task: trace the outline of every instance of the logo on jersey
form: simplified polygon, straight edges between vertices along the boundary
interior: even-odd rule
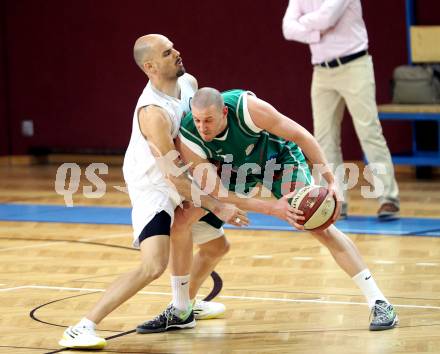
[[[254,148],[254,146],[256,145],[252,144],[250,145],[246,148],[245,152],[247,156],[251,153]]]

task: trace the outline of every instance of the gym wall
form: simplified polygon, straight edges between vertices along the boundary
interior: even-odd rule
[[[149,33],[161,33],[169,37],[181,53],[186,69],[198,78],[200,86],[212,86],[219,89],[240,88],[249,89],[312,131],[312,122],[309,92],[312,72],[309,49],[306,45],[285,41],[282,36],[281,23],[288,1],[222,0],[187,1],[139,0],[89,0],[67,1],[3,0],[0,17],[2,32],[0,39],[0,155],[26,154],[34,151],[109,152],[123,152],[127,146],[131,128],[133,110],[137,99],[146,82],[146,78],[132,60],[132,46],[138,36]],[[387,103],[390,99],[390,80],[393,68],[407,62],[404,0],[388,0],[384,1],[363,1],[364,13],[370,39],[370,49],[375,63],[378,103]],[[403,125],[398,134],[394,126],[384,126],[385,135],[393,151],[409,149],[411,135],[408,127]],[[362,155],[350,120],[345,118],[343,133],[343,147],[346,159],[359,159]],[[423,0],[423,8],[418,3],[417,14],[426,24],[439,23],[440,3],[436,0]],[[35,134],[31,137],[23,137],[21,130],[22,120],[33,120]]]

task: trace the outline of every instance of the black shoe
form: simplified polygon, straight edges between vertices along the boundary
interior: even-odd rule
[[[399,219],[399,213],[400,209],[399,206],[394,203],[389,202],[385,202],[387,203],[382,204],[379,209],[377,213],[380,221],[388,221],[395,220]]]
[[[193,328],[196,326],[196,322],[194,318],[192,307],[191,307],[186,311],[182,311],[177,309],[170,304],[165,311],[152,320],[146,322],[137,326],[136,331],[138,334],[155,333],[162,332],[170,330],[175,330],[189,328]]]
[[[369,329],[372,331],[377,331],[391,329],[395,327],[398,322],[398,318],[396,314],[392,305],[384,301],[380,300],[376,300],[375,304],[371,310],[371,314],[373,317],[370,324]]]

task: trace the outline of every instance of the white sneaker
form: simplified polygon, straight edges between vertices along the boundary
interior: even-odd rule
[[[95,349],[103,349],[106,345],[106,340],[96,335],[95,330],[83,327],[81,328],[71,326],[66,329],[61,340],[59,341],[59,345],[69,348]]]
[[[194,316],[196,320],[211,319],[217,318],[222,316],[225,312],[226,308],[224,304],[215,302],[198,300],[195,300],[193,307]]]

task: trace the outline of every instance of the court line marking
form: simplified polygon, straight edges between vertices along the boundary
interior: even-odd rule
[[[0,249],[0,252],[14,250],[18,250],[34,248],[41,248],[52,245],[69,243],[71,241],[55,241],[41,244],[24,246],[18,246]],[[123,233],[119,233],[92,237],[87,236],[87,237],[76,240],[71,240],[78,242],[88,242],[101,239],[108,239],[121,237],[130,235],[133,233],[127,232]],[[427,262],[416,262],[415,265],[417,266],[421,266],[436,267],[440,265],[439,263]],[[371,261],[376,264],[387,265],[396,264],[396,261],[386,260],[382,260],[377,260]],[[315,257],[307,257],[295,256],[290,259],[301,261],[306,261],[313,260]],[[271,255],[255,255],[250,258],[259,259],[271,259],[274,257]],[[35,241],[39,241],[37,238]]]
[[[57,245],[62,244],[69,243],[69,241],[63,241],[59,242],[59,241],[50,242],[36,245],[18,246],[0,249],[0,252],[8,251],[13,250],[18,250],[34,248],[39,248],[59,244]],[[73,241],[77,241],[81,242],[88,241],[92,241],[102,239],[109,239],[114,238],[131,235],[131,233],[127,232],[126,233],[122,233],[114,234],[104,235],[93,237],[87,236],[78,240],[71,240]],[[38,242],[38,239],[34,240]],[[20,240],[19,238],[16,240]]]
[[[22,246],[18,246],[0,249],[0,252],[16,250],[21,250],[35,248],[39,248],[48,246],[56,244],[60,244],[67,243],[66,241],[62,242],[51,242],[35,245]]]
[[[257,259],[271,259],[274,257],[271,255],[255,255],[253,256],[252,257],[252,258]]]
[[[373,263],[378,264],[395,264],[395,261],[387,260],[374,260]]]
[[[419,262],[415,264],[418,266],[437,266],[440,264],[436,263],[423,262]]]
[[[123,233],[116,233],[114,234],[104,235],[93,237],[88,237],[79,239],[79,241],[92,241],[100,239],[110,238],[114,238],[126,236],[131,236],[132,234],[132,232],[127,232]]]
[[[281,298],[263,297],[241,296],[223,295],[219,295],[218,298],[230,299],[247,300],[270,301],[300,303],[319,303],[326,304],[349,305],[360,305],[367,306],[367,303],[363,302],[332,301],[330,300],[304,299],[291,299]],[[55,286],[28,285],[1,289],[0,292],[13,291],[23,289],[38,289],[51,290],[74,291],[84,291],[103,292],[107,289],[87,288],[59,287]],[[440,306],[413,305],[397,304],[393,304],[394,307],[427,309],[440,310]],[[137,294],[150,295],[165,295],[170,296],[173,294],[169,292],[154,292],[142,291]],[[197,296],[203,296],[202,294]]]

